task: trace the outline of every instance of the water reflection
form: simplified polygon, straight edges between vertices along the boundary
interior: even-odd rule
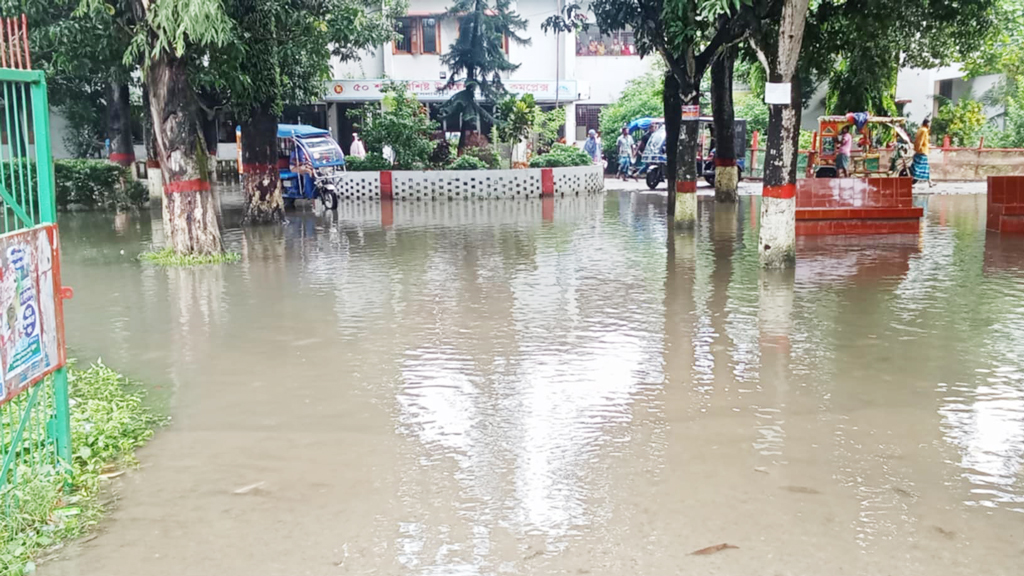
[[[167,463],[158,439],[139,485],[189,490],[189,505],[157,510],[194,533],[187,547],[213,563],[198,568],[182,559],[176,571],[258,571],[270,562],[313,574],[323,570],[320,546],[344,551],[349,571],[413,574],[715,573],[1010,573],[1017,564],[1015,534],[1024,504],[1024,244],[984,233],[983,198],[933,197],[920,237],[800,238],[796,270],[766,273],[757,265],[757,198],[726,206],[700,201],[697,229],[668,234],[660,196],[624,193],[546,201],[395,203],[342,202],[337,213],[297,210],[284,225],[241,229],[232,190],[224,190],[225,245],[244,256],[236,267],[163,271],[133,259],[162,233],[159,217],[147,212],[122,216],[70,215],[62,220],[66,281],[77,289],[68,317],[69,342],[81,358],[96,356],[152,382],[170,383],[175,424],[165,437],[190,464]],[[90,574],[134,556],[149,562],[164,540],[117,522],[75,561]],[[226,534],[251,542],[281,518],[294,518],[298,541],[249,552],[253,562],[214,553]],[[254,476],[269,486],[261,500],[223,499],[240,477]],[[686,553],[723,540],[741,549],[706,558]],[[141,489],[124,497],[124,511],[147,499]],[[134,538],[131,552],[113,545],[120,537]]]

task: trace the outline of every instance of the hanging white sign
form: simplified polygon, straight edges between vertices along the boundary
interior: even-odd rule
[[[764,100],[766,104],[787,105],[791,104],[791,83],[766,83]]]

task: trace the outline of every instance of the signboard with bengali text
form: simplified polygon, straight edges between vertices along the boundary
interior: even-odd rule
[[[59,239],[56,224],[46,224],[0,236],[0,373],[0,404],[8,401],[64,364],[66,360],[64,351],[62,304],[60,300],[59,255]]]
[[[370,79],[368,80],[336,80],[329,83],[325,100],[329,102],[362,101],[376,101],[382,99],[381,87],[390,82],[398,82],[405,83],[409,91],[417,96],[421,102],[446,101],[451,95],[465,87],[461,82],[456,84],[450,89],[446,89],[446,80],[399,80]],[[576,82],[572,80],[563,80],[558,82],[552,81],[507,81],[503,84],[509,92],[515,94],[532,94],[537,101],[555,101],[557,85],[557,98],[561,101],[567,102],[579,99]]]

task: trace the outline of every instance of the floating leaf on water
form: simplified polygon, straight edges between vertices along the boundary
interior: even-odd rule
[[[809,487],[803,486],[790,485],[788,486],[783,486],[782,489],[792,492],[796,493],[805,494],[822,494],[819,490]]]
[[[715,545],[706,547],[695,551],[690,554],[693,555],[707,555],[715,553],[727,549],[737,549],[740,547],[726,543],[722,543]]]

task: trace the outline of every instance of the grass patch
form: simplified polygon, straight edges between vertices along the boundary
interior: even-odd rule
[[[171,248],[165,248],[158,251],[151,251],[140,254],[139,259],[144,262],[147,262],[163,266],[174,266],[183,267],[230,263],[238,262],[241,259],[241,255],[235,252],[223,252],[218,254],[204,255],[181,254],[177,253]]]
[[[139,387],[133,386],[120,374],[98,362],[86,370],[70,369],[69,374],[73,461],[70,490],[65,490],[65,475],[49,466],[19,468],[18,481],[4,486],[0,503],[4,508],[0,520],[0,576],[20,576],[35,571],[34,559],[43,551],[59,546],[65,541],[81,536],[98,522],[103,510],[99,497],[109,475],[138,464],[133,451],[150,439],[159,420],[144,405]],[[45,384],[46,392],[40,391],[39,401],[52,402],[52,385]]]

